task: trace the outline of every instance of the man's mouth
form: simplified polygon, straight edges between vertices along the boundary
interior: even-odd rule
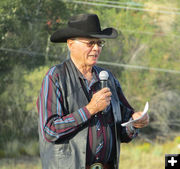
[[[89,55],[89,57],[99,57],[96,55]]]

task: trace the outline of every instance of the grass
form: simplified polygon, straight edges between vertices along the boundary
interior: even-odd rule
[[[166,141],[168,142],[162,144],[157,142],[153,144],[147,143],[148,142],[141,143],[137,141],[132,142],[134,143],[126,144],[122,144],[121,149],[120,164],[120,168],[123,169],[164,169],[165,167],[165,154],[180,154],[180,137],[176,137],[173,141]]]
[[[14,158],[4,159],[0,159],[0,168],[3,169],[42,169],[40,159],[39,157],[31,157],[27,156],[23,156],[20,158]]]
[[[121,144],[120,168],[121,169],[164,169],[165,167],[165,154],[180,154],[180,136],[176,138],[172,141],[166,141],[168,142],[161,144],[163,143],[156,142],[152,144],[151,144],[147,142],[140,142],[138,139],[128,144]],[[33,156],[32,150],[28,153],[27,151],[26,153],[31,155],[18,156],[18,158],[1,158],[0,161],[0,168],[3,169],[42,169],[41,164],[39,156],[35,155]],[[34,145],[31,142],[31,146]]]
[[[0,149],[0,159],[5,157],[12,158],[18,158],[24,156],[33,156],[31,157],[38,156],[39,154],[39,144],[37,140],[31,140],[25,143],[23,142],[19,142],[19,141],[15,139],[14,141],[10,141],[3,145],[3,147],[6,147],[2,149]]]

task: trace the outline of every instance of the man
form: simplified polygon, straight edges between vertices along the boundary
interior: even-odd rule
[[[100,84],[99,74],[103,69],[96,66],[96,64],[105,41],[101,38],[116,38],[118,34],[114,28],[107,28],[101,31],[99,20],[96,14],[81,14],[71,18],[68,23],[68,26],[57,31],[51,36],[51,41],[57,43],[66,43],[70,52],[70,58],[62,63],[51,68],[46,75],[43,81],[41,91],[37,102],[39,115],[39,124],[40,152],[43,169],[119,169],[120,142],[130,142],[137,134],[138,128],[142,128],[148,124],[148,116],[147,116],[133,124],[133,126],[122,127],[120,123],[133,119],[137,119],[143,112],[135,112],[129,104],[123,94],[119,83],[112,73],[108,71],[109,77],[107,82],[108,86],[101,89]]]

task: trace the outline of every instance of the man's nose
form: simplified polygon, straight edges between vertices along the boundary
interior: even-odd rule
[[[98,43],[95,43],[93,47],[93,50],[99,50],[100,47],[96,44]]]

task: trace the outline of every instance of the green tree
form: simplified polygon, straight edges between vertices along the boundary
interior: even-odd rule
[[[51,46],[49,42],[49,38],[52,33],[60,27],[62,27],[71,15],[84,11],[86,9],[77,5],[66,3],[62,1],[40,0],[34,0],[30,1],[22,0],[16,0],[12,1],[8,0],[1,0],[0,5],[0,47],[0,108],[0,131],[0,147],[4,147],[5,143],[14,139],[25,140],[30,137],[32,138],[37,138],[37,111],[35,107],[34,97],[38,97],[37,87],[39,92],[40,86],[35,87],[38,84],[32,79],[28,80],[27,76],[31,77],[31,73],[37,68],[44,65],[50,65],[61,61],[62,57],[59,56],[65,56],[63,47],[55,45],[56,46]],[[34,76],[39,76],[34,74]],[[39,84],[41,83],[39,79]]]

